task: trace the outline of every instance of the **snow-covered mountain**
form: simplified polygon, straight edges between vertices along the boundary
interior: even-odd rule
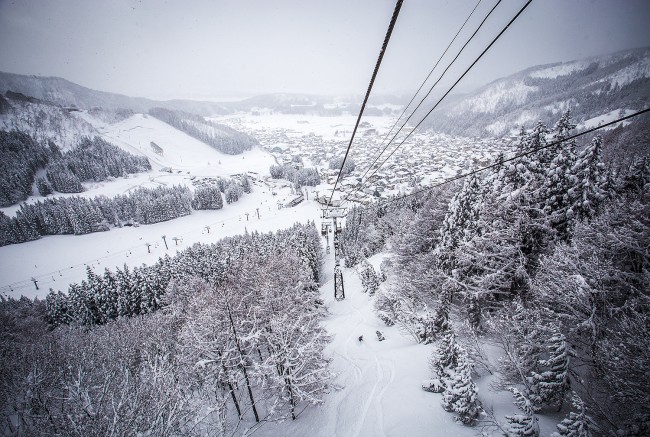
[[[650,104],[650,47],[619,52],[609,55],[568,62],[543,65],[530,68],[493,82],[465,95],[452,97],[432,113],[426,123],[427,127],[453,134],[484,136],[489,135],[504,135],[522,126],[527,127],[538,120],[556,120],[562,112],[570,108],[575,119],[581,123],[609,114],[643,109]]]
[[[337,97],[295,93],[272,93],[255,96],[238,101],[219,102],[188,100],[173,100],[161,101],[94,90],[79,85],[62,78],[22,75],[0,72],[0,95],[9,91],[19,93],[58,105],[83,109],[101,108],[105,110],[115,110],[128,109],[137,113],[146,113],[153,108],[162,108],[172,110],[178,110],[205,116],[223,115],[240,111],[249,112],[254,111],[293,114],[338,115],[344,112],[358,114],[362,96]],[[367,115],[379,115],[397,110],[405,102],[403,97],[388,95],[374,95],[366,109]],[[3,104],[0,100],[0,111]]]
[[[4,94],[8,91],[18,92],[35,98],[63,106],[68,106],[83,109],[101,108],[108,110],[129,109],[135,112],[145,113],[153,107],[162,107],[206,115],[211,115],[229,112],[231,110],[218,103],[202,101],[182,100],[159,101],[138,97],[130,97],[125,95],[94,90],[82,86],[58,77],[51,77],[31,76],[0,72],[0,93]]]
[[[16,92],[8,91],[4,97],[0,96],[0,130],[18,130],[28,134],[38,141],[44,142],[51,140],[64,151],[76,146],[83,137],[96,134],[95,128],[84,120],[75,116],[71,109]]]

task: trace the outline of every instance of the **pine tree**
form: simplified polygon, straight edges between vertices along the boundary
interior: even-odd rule
[[[225,198],[228,204],[238,201],[241,196],[243,195],[244,191],[240,184],[233,180],[231,180],[224,192]]]
[[[192,200],[192,208],[196,210],[219,209],[223,208],[223,200],[218,186],[214,185],[207,185],[209,186],[199,187],[195,190],[193,199]]]
[[[433,319],[433,323],[436,333],[440,334],[444,334],[452,329],[451,325],[449,321],[449,304],[443,297],[439,305],[436,310],[435,315]]]
[[[546,177],[543,182],[541,197],[544,203],[543,208],[544,212],[549,218],[551,224],[557,231],[560,237],[566,241],[570,238],[573,221],[570,213],[571,201],[569,193],[571,186],[571,170],[576,162],[576,145],[575,140],[564,141],[569,136],[576,125],[571,120],[570,111],[567,111],[557,122],[554,129],[554,140],[563,142],[553,148],[555,155],[549,165]]]
[[[530,399],[535,406],[541,405],[558,404],[558,412],[562,408],[565,397],[570,389],[570,381],[568,372],[570,359],[564,334],[557,332],[548,340],[548,347],[549,357],[545,360],[540,360],[540,367],[548,369],[540,373],[533,372]]]
[[[523,414],[507,415],[506,419],[508,423],[508,435],[520,437],[539,436],[539,427],[531,403],[528,398],[517,389],[512,387],[511,390],[515,399],[514,404],[520,409]]]
[[[60,291],[56,292],[51,289],[46,298],[46,308],[48,323],[54,327],[64,324],[68,324],[72,322],[72,316],[70,313],[71,310],[68,306],[68,296]]]
[[[248,193],[247,194],[252,192],[252,184],[251,186],[250,180],[247,174],[243,174],[240,178],[240,183],[243,189],[244,193]]]
[[[447,411],[452,411],[458,414],[457,419],[464,424],[471,424],[478,416],[481,410],[480,404],[477,398],[478,390],[471,377],[471,365],[467,353],[462,347],[458,346],[457,362],[455,368],[447,370],[449,376],[445,384],[446,388],[443,394],[442,402],[443,408]]]
[[[441,230],[441,241],[440,246],[448,251],[457,247],[461,240],[469,238],[472,234],[478,218],[479,210],[481,203],[482,191],[480,182],[477,176],[473,175],[466,179],[462,188],[454,197],[450,203],[448,212],[444,220]]]
[[[36,182],[37,184],[37,188],[41,196],[45,197],[53,193],[53,190],[50,184],[45,178],[41,177],[39,177]]]
[[[592,437],[593,432],[597,431],[597,427],[590,416],[586,414],[584,403],[578,395],[574,393],[571,399],[573,405],[577,411],[575,412],[570,412],[567,418],[563,419],[557,426],[559,432],[552,435],[552,437]]]
[[[632,192],[636,194],[641,195],[650,191],[650,157],[635,157],[634,158],[628,168],[621,172],[620,181],[620,191]]]
[[[365,260],[359,265],[358,269],[361,279],[362,283],[363,291],[371,296],[374,295],[378,288],[380,283],[379,278],[373,266]]]
[[[448,386],[449,380],[454,369],[458,366],[458,362],[460,351],[460,347],[457,342],[455,334],[452,329],[450,329],[444,333],[444,334],[437,344],[431,359],[431,366],[443,385]]]
[[[607,183],[605,166],[602,161],[602,137],[596,136],[592,141],[580,154],[576,163],[572,169],[572,173],[575,183],[571,193],[573,200],[573,207],[571,211],[579,219],[592,219],[598,211],[609,194],[604,190]]]

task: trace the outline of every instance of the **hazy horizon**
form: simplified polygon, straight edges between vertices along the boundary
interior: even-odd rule
[[[18,74],[60,77],[91,89],[153,99],[230,100],[271,93],[300,93],[333,96],[364,94],[394,6],[393,0],[347,2],[342,0],[306,4],[290,0],[237,2],[228,0],[178,3],[124,0],[104,3],[69,0],[54,2],[0,0],[0,70]],[[457,91],[467,91],[531,66],[579,59],[630,49],[650,46],[650,4],[645,1],[614,2],[606,0],[536,0],[459,85]],[[444,1],[406,0],[404,4],[375,85],[374,94],[408,94],[414,92],[474,6],[476,1]],[[484,27],[446,76],[455,80],[524,3],[520,1],[505,0],[497,8]],[[444,67],[495,3],[482,0],[473,16],[439,67]]]

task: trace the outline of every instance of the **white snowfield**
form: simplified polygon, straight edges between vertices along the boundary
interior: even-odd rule
[[[270,154],[258,148],[236,155],[226,155],[203,143],[150,116],[138,114],[115,124],[104,123],[83,112],[79,115],[92,124],[103,138],[129,152],[148,157],[152,165],[152,171],[110,181],[84,184],[86,191],[78,194],[56,194],[63,197],[78,196],[93,197],[99,195],[112,196],[125,193],[137,187],[153,187],[163,185],[190,185],[193,177],[224,177],[247,172],[257,179],[250,194],[245,194],[237,203],[225,204],[223,209],[214,211],[193,211],[191,215],[166,222],[136,227],[113,228],[109,231],[78,236],[72,235],[46,236],[36,241],[0,247],[0,294],[17,298],[21,296],[45,298],[50,288],[67,292],[68,284],[85,279],[87,265],[100,274],[107,268],[154,264],[160,256],[174,254],[196,242],[212,243],[224,237],[254,231],[267,232],[289,227],[295,222],[319,219],[318,208],[303,203],[294,208],[278,210],[278,204],[293,196],[288,188],[273,188],[263,181],[269,174],[269,167],[276,162]],[[1,210],[9,216],[14,216],[18,204]],[[158,155],[151,146],[152,141],[163,149],[163,155]],[[43,197],[33,196],[26,201],[35,202]],[[159,170],[171,167],[172,173]],[[164,243],[162,235],[166,236],[168,250]],[[272,197],[271,191],[278,194]]]
[[[412,338],[401,333],[397,327],[388,327],[377,317],[372,308],[372,297],[362,292],[361,280],[354,269],[343,269],[345,299],[341,301],[334,300],[333,267],[333,247],[324,267],[325,281],[321,287],[321,295],[330,313],[323,324],[333,339],[326,352],[332,359],[332,370],[338,374],[336,382],[339,388],[327,396],[322,406],[304,409],[297,420],[265,424],[256,431],[253,436],[356,437],[446,436],[475,436],[479,430],[455,422],[452,414],[445,412],[441,406],[441,395],[426,392],[421,389],[422,381],[433,376],[427,362],[433,346],[416,344]],[[368,260],[379,272],[379,264],[386,254],[379,254]],[[385,340],[380,342],[376,334],[377,329],[384,334]],[[357,339],[363,335],[363,342]]]
[[[267,175],[272,156],[258,148],[251,150],[239,155],[227,155],[151,116],[144,114],[136,114],[120,122],[113,124],[105,124],[82,112],[83,117],[95,126],[101,136],[108,141],[133,154],[146,156],[151,163],[153,169],[170,168],[174,171],[189,172],[194,176],[225,176],[250,171]],[[162,149],[162,154],[157,154],[150,142],[153,142]]]
[[[577,130],[583,130],[593,128],[613,121],[617,119],[622,116],[627,116],[632,114],[637,111],[630,109],[617,109],[604,114],[600,115],[587,120],[577,125]],[[621,125],[626,126],[630,124],[632,120],[626,120],[602,129],[606,130],[610,130],[615,128]]]

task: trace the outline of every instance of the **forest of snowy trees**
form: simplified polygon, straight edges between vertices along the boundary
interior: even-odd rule
[[[81,197],[54,197],[32,203],[22,203],[15,216],[10,218],[0,211],[0,246],[31,241],[47,235],[61,235],[68,234],[81,235],[94,232],[107,231],[112,227],[120,227],[126,225],[152,224],[174,219],[191,214],[191,210],[219,209],[223,207],[222,192],[228,204],[238,201],[243,194],[251,192],[251,184],[246,176],[239,178],[219,179],[214,183],[200,185],[193,192],[185,186],[147,188],[139,187],[124,195],[116,195],[112,199],[102,195],[91,198]]]
[[[63,193],[79,193],[83,191],[82,181],[103,181],[110,177],[118,177],[152,169],[147,158],[128,153],[98,137],[91,138],[85,137],[72,149],[64,153],[50,140],[46,144],[35,140],[31,136],[19,131],[0,131],[0,207],[9,206],[24,200],[32,194],[36,173],[41,169],[45,169],[46,177],[40,176],[36,182],[39,194],[46,196],[56,191]]]
[[[443,187],[393,203],[351,209],[342,240],[347,263],[354,265],[389,244],[394,254],[381,268],[388,277],[387,285],[379,289],[374,303],[379,316],[388,324],[395,324],[422,343],[436,343],[431,360],[432,379],[422,386],[427,391],[442,392],[442,406],[457,415],[458,420],[515,436],[538,435],[537,415],[559,412],[567,416],[558,426],[559,436],[617,433],[621,435],[646,435],[650,432],[649,381],[645,373],[650,366],[649,276],[650,206],[650,161],[647,156],[624,157],[603,161],[603,140],[599,135],[580,147],[573,139],[545,149],[546,144],[569,137],[574,125],[568,112],[550,129],[540,122],[530,131],[521,132],[515,153],[525,156],[509,162],[501,155],[492,169],[466,178],[461,186]],[[483,416],[472,375],[497,374],[497,390],[510,390],[519,411],[501,423],[487,411]],[[497,348],[501,358],[497,361],[484,351]]]
[[[149,110],[149,114],[177,129],[211,146],[220,152],[232,155],[239,154],[250,149],[258,144],[254,138],[246,134],[237,131],[227,126],[206,120],[201,116],[181,111],[176,111],[157,107]]]
[[[321,248],[319,235],[313,223],[268,234],[255,234],[229,238],[212,245],[197,244],[171,258],[160,259],[154,266],[95,273],[89,269],[87,280],[71,286],[67,294],[51,292],[46,301],[12,300],[0,301],[0,328],[2,332],[0,393],[2,400],[0,430],[3,434],[84,436],[91,435],[231,435],[242,419],[256,422],[295,419],[304,406],[320,404],[334,377],[322,352],[329,340],[320,322],[325,312],[317,294]]]
[[[293,183],[296,188],[300,188],[304,186],[317,186],[320,182],[320,176],[317,170],[313,168],[301,168],[297,169],[288,163],[283,165],[272,165],[269,170],[272,178],[277,179],[285,179]]]

